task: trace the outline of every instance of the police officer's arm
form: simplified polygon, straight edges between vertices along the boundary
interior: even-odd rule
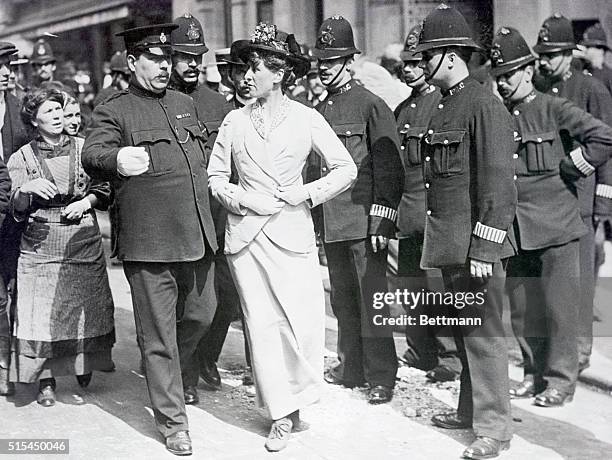
[[[399,142],[394,114],[382,100],[377,100],[372,104],[369,114],[367,126],[368,144],[372,167],[373,200],[369,215],[369,222],[368,235],[380,235],[390,239],[395,237],[397,210],[403,192],[404,182],[404,172],[399,150]]]
[[[122,145],[122,130],[119,124],[120,117],[110,108],[108,104],[103,103],[94,108],[92,126],[87,134],[82,153],[82,164],[87,174],[93,178],[105,181],[109,181],[118,177],[117,166],[117,155]]]
[[[503,244],[515,215],[517,196],[514,181],[514,170],[513,155],[516,150],[513,129],[513,120],[500,101],[487,99],[486,103],[481,103],[470,119],[472,139],[473,157],[476,176],[476,210],[477,221],[473,229],[468,257],[475,260],[491,263],[499,262]]]
[[[314,207],[333,198],[348,188],[357,178],[357,168],[350,154],[321,114],[312,108],[311,113],[311,132],[312,148],[325,162],[330,171],[326,176],[304,185],[310,201],[309,206]]]
[[[11,188],[11,180],[6,166],[0,157],[0,227],[4,220],[9,204],[9,200]]]

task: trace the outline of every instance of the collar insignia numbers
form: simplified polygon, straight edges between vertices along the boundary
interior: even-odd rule
[[[166,43],[167,39],[167,37],[163,31],[160,35],[159,39],[161,43]]]
[[[547,24],[544,24],[540,30],[539,33],[539,38],[542,40],[540,41],[548,42],[550,37],[550,32]]]
[[[453,88],[449,90],[449,94],[452,96],[457,93],[461,91],[465,87],[464,82],[460,82],[458,85]]]
[[[194,23],[190,23],[188,30],[186,33],[188,39],[194,41],[199,39],[200,37],[200,33]]]
[[[327,47],[331,47],[335,39],[332,28],[328,25],[324,31],[322,31],[320,36],[319,37],[319,41],[323,48]]]
[[[42,55],[46,54],[46,51],[44,45],[41,44],[38,48],[37,54]]]

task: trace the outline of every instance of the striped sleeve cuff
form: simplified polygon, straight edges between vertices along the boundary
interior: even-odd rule
[[[596,196],[602,197],[605,198],[612,199],[612,185],[601,184],[597,184],[596,189]]]
[[[382,205],[376,204],[372,204],[369,214],[370,216],[374,216],[381,217],[391,220],[393,222],[395,222],[397,218],[397,211],[391,208]]]
[[[473,232],[473,234],[483,239],[494,242],[499,244],[503,244],[507,232],[496,228],[485,225],[480,222],[477,222]]]
[[[576,167],[580,172],[586,176],[588,176],[593,173],[596,169],[583,157],[582,149],[579,147],[570,152],[569,156]]]

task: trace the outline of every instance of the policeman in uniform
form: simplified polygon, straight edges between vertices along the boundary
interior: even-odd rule
[[[394,237],[397,211],[403,188],[403,172],[399,151],[399,143],[393,113],[382,100],[355,82],[349,74],[354,54],[361,52],[355,48],[351,24],[341,16],[334,16],[322,22],[313,54],[319,61],[319,73],[323,84],[327,87],[328,97],[316,107],[329,123],[347,148],[358,168],[358,177],[353,186],[335,198],[322,205],[319,228],[327,257],[331,288],[331,305],[338,322],[338,353],[340,364],[325,376],[327,382],[352,387],[370,383],[369,402],[373,404],[388,402],[392,397],[397,369],[397,359],[391,329],[373,326],[373,294],[386,291],[387,240]],[[388,317],[388,308],[376,312]],[[323,176],[327,173],[326,165],[322,165],[320,171]]]
[[[534,47],[534,51],[539,54],[539,68],[541,75],[536,81],[536,88],[543,92],[569,100],[579,107],[612,127],[612,97],[603,84],[591,76],[571,70],[572,50],[576,48],[571,22],[560,14],[556,14],[545,20],[540,30],[537,43]],[[577,181],[578,194],[581,204],[581,215],[588,231],[580,240],[580,272],[582,299],[578,318],[580,330],[578,334],[579,366],[581,370],[588,367],[592,346],[593,303],[595,287],[595,247],[594,242],[595,222],[612,214],[612,174],[607,174],[608,165],[602,165],[596,173]],[[596,201],[597,207],[593,208]]]
[[[403,288],[417,292],[422,289],[437,290],[435,283],[442,279],[439,270],[424,270],[419,267],[423,244],[425,217],[425,190],[422,171],[421,140],[426,134],[430,119],[437,109],[441,96],[440,90],[426,80],[423,71],[419,66],[422,56],[414,52],[422,27],[420,23],[410,30],[406,39],[404,49],[399,55],[403,62],[404,81],[412,90],[411,95],[394,110],[401,143],[401,151],[405,173],[404,190],[398,211],[398,276],[405,281]],[[406,337],[409,348],[408,358],[411,365],[427,371],[426,376],[433,381],[451,381],[456,379],[460,373],[461,365],[456,353],[456,348],[450,327],[440,328],[434,332],[431,328],[420,326],[416,328],[406,327]]]
[[[472,33],[465,19],[457,10],[442,4],[425,19],[416,50],[424,55],[421,64],[428,80],[440,87],[443,96],[432,117],[422,147],[426,202],[425,234],[421,263],[422,268],[441,268],[446,291],[454,294],[455,307],[444,313],[456,317],[455,336],[462,365],[459,405],[456,413],[435,415],[431,421],[436,425],[447,429],[473,428],[477,438],[463,453],[464,458],[492,458],[508,447],[512,434],[510,407],[507,348],[502,320],[502,297],[506,260],[515,253],[509,234],[516,207],[513,155],[516,149],[513,138],[512,119],[501,102],[489,89],[470,77],[467,64],[473,50],[481,48],[471,38]],[[478,300],[465,305],[458,302],[469,295]]]
[[[45,40],[41,38],[35,42],[30,60],[34,73],[34,86],[39,86],[46,82],[54,81],[54,73],[56,69],[56,59],[49,43]]]
[[[116,51],[110,60],[111,84],[107,87],[102,89],[96,96],[93,102],[94,107],[105,100],[112,95],[128,88],[131,74],[127,64],[127,56],[126,51]]]
[[[203,134],[199,126],[195,107],[191,98],[176,91],[166,90],[171,70],[171,31],[178,26],[171,24],[162,24],[125,30],[118,35],[124,37],[129,67],[132,75],[129,89],[114,96],[97,106],[94,111],[93,126],[87,137],[83,150],[83,165],[90,176],[111,182],[115,192],[116,221],[117,229],[112,250],[123,263],[124,271],[131,287],[136,326],[148,388],[157,427],[166,439],[166,449],[177,455],[189,455],[192,450],[189,436],[183,389],[197,384],[187,372],[181,376],[181,368],[192,362],[197,344],[212,322],[216,304],[213,274],[213,257],[217,247],[214,226],[210,211]]]
[[[11,155],[31,139],[19,115],[21,105],[18,99],[9,92],[10,61],[18,51],[13,43],[7,42],[0,42],[0,155],[0,196],[3,209],[8,201],[7,189],[10,193],[10,180],[6,171],[6,164]],[[8,381],[9,354],[10,349],[9,304],[9,296],[14,299],[17,260],[21,233],[19,224],[12,219],[4,219],[4,209],[0,215],[0,395],[6,395],[13,392],[13,384]]]
[[[519,150],[514,156],[516,166],[518,201],[514,227],[519,245],[519,253],[509,261],[507,290],[512,292],[510,298],[522,297],[526,308],[525,323],[518,334],[524,359],[525,380],[517,387],[510,390],[513,397],[530,397],[536,394],[535,405],[547,407],[560,406],[572,399],[578,374],[578,356],[576,328],[580,298],[579,283],[579,238],[588,232],[580,216],[580,205],[574,183],[577,179],[593,172],[596,166],[606,161],[612,145],[612,129],[603,123],[565,99],[543,94],[534,89],[533,82],[535,57],[518,31],[508,27],[502,27],[494,38],[491,51],[492,75],[497,79],[498,89],[514,118]],[[583,147],[566,154],[562,137],[568,136]]]
[[[603,83],[611,94],[612,92],[612,69],[605,62],[606,51],[610,51],[607,41],[606,32],[598,21],[597,23],[587,28],[583,34],[583,38],[580,43],[585,49],[583,55],[586,64],[586,70],[594,77]]]

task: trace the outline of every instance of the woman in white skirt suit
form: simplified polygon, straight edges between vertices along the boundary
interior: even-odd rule
[[[223,121],[209,162],[208,171],[211,192],[229,211],[225,234],[225,251],[239,294],[245,318],[259,405],[265,408],[274,422],[265,445],[269,451],[278,451],[285,447],[293,427],[299,420],[299,409],[317,401],[323,374],[325,303],[310,209],[334,197],[349,187],[356,178],[357,169],[345,146],[318,112],[288,98],[282,91],[292,77],[304,75],[309,66],[293,36],[277,31],[274,25],[260,24],[241,54],[250,66],[245,77],[251,96],[257,99],[256,103],[230,112]],[[314,151],[323,158],[329,173],[320,179],[304,185],[301,175],[310,151]],[[233,166],[237,172],[238,184],[230,183]]]

